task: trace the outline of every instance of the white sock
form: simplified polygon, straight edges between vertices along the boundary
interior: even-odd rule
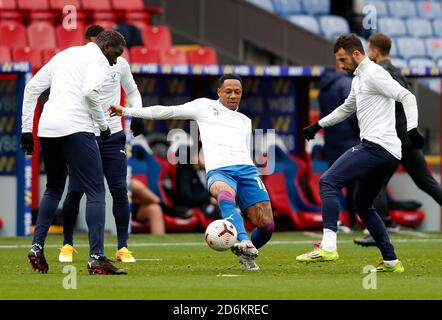
[[[333,251],[337,249],[337,233],[332,230],[328,229],[324,228],[326,229],[323,229],[323,238],[321,244],[321,248],[327,251]]]
[[[383,264],[389,267],[395,266],[398,262],[400,260],[396,259],[394,260],[385,261],[387,260],[382,261],[385,263]]]

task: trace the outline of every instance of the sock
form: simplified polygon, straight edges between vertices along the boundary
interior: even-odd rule
[[[394,260],[385,260],[383,261],[385,266],[391,267],[395,266],[398,262],[400,260],[396,259]]]
[[[327,251],[333,251],[337,249],[337,233],[332,230],[328,229],[324,228],[326,229],[323,229],[323,238],[321,244],[321,248]]]
[[[235,227],[237,231],[237,237],[239,241],[249,240],[248,235],[245,229],[244,225],[244,221],[241,215],[238,211],[236,207],[235,201],[233,197],[229,192],[225,191],[220,191],[218,194],[217,199],[221,212],[223,219],[230,221]]]
[[[273,222],[263,226],[257,227],[253,230],[251,237],[251,240],[254,246],[258,249],[265,245],[271,238],[272,237],[272,233],[274,229],[274,224]]]

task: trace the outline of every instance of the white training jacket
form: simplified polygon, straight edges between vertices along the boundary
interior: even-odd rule
[[[108,126],[100,97],[100,90],[110,70],[109,62],[96,44],[91,42],[83,46],[72,47],[62,51],[54,56],[29,82],[25,88],[22,118],[22,132],[32,132],[34,112],[37,100],[41,93],[51,87],[49,98],[45,105],[39,122],[38,137],[60,137],[79,132],[94,132],[94,120],[102,131],[106,130]]]
[[[251,120],[243,114],[229,109],[221,104],[218,100],[213,100],[205,98],[200,98],[182,105],[170,106],[153,106],[140,109],[128,108],[123,108],[123,115],[155,120],[172,119],[194,120],[197,122],[201,136],[206,169],[206,172],[218,168],[236,165],[254,165],[252,160],[250,151],[251,133]]]
[[[368,140],[381,146],[396,158],[400,160],[402,156],[401,151],[401,142],[396,133],[395,118],[395,101],[400,101],[403,105],[407,120],[407,131],[417,127],[418,123],[418,113],[416,99],[412,93],[403,87],[395,80],[391,76],[386,70],[366,57],[359,65],[355,71],[350,93],[345,102],[330,114],[319,121],[320,127],[327,127],[332,126],[344,120],[352,114],[356,112],[360,130],[360,138]]]

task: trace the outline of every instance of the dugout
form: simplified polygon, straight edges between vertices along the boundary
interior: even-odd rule
[[[244,83],[244,90],[241,111],[252,119],[253,129],[275,129],[277,134],[281,136],[291,153],[302,157],[306,147],[301,135],[302,127],[309,122],[309,109],[315,107],[315,86],[323,70],[322,66],[270,66],[224,65],[195,66],[181,65],[148,65],[132,64],[131,68],[143,98],[143,106],[158,104],[170,105],[183,103],[199,97],[216,98],[216,80],[222,74],[232,72],[242,76]],[[38,200],[44,190],[45,180],[44,172],[40,171],[40,163],[36,156],[25,158],[18,146],[21,124],[20,111],[24,86],[31,77],[29,63],[2,63],[0,67],[0,117],[1,121],[0,134],[0,182],[2,207],[0,213],[5,225],[0,232],[2,236],[29,235],[31,231],[31,209],[38,210]],[[146,133],[166,133],[174,128],[190,129],[187,121],[169,120],[171,121],[146,121]],[[424,78],[442,78],[442,72],[440,68],[414,69],[403,68],[402,72],[411,79]],[[430,224],[439,231],[441,225],[440,208],[429,206],[429,212],[424,203],[424,210],[433,217]],[[439,104],[424,107],[431,108],[427,116],[434,120],[436,113],[439,127],[441,102],[439,93]],[[111,205],[106,205],[106,230],[113,232],[114,228]],[[85,229],[84,214],[85,197],[80,207],[80,217],[77,226],[81,230]],[[112,203],[109,192],[106,193],[106,204]],[[422,116],[419,125],[424,127]],[[437,140],[441,143],[439,129]],[[9,148],[4,147],[8,140]],[[402,180],[397,183],[402,186]]]

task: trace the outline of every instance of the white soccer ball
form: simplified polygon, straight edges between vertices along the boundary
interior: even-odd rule
[[[233,224],[226,220],[222,219],[218,219],[210,223],[207,228],[205,232],[205,239],[208,245],[213,249],[217,251],[223,251],[227,250],[233,246],[237,239],[237,231]]]

